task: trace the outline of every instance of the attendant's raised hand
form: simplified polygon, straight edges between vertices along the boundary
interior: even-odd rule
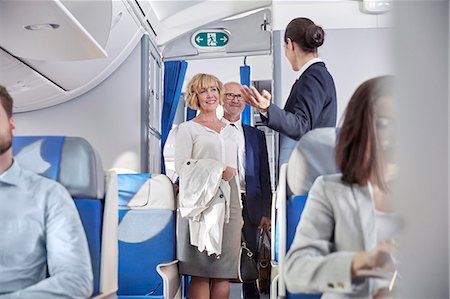
[[[260,94],[256,88],[252,86],[250,88],[246,86],[241,87],[241,89],[243,96],[243,97],[247,104],[256,108],[260,111],[265,113],[270,105],[271,95],[267,90],[263,90],[262,94]]]

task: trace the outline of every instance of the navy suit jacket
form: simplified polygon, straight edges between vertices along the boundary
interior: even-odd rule
[[[253,127],[243,124],[243,128],[245,141],[245,160],[246,164],[245,169],[245,174],[246,194],[244,206],[248,213],[250,220],[254,225],[258,225],[262,216],[269,217],[270,219],[271,190],[269,166],[266,140],[264,132]]]
[[[267,112],[267,118],[261,115],[262,120],[265,125],[280,133],[280,140],[279,165],[287,161],[298,140],[307,132],[315,128],[328,127],[335,127],[337,114],[337,105],[335,84],[331,75],[323,62],[317,62],[308,67],[294,84],[286,103],[284,109],[282,109],[275,105],[270,105]]]

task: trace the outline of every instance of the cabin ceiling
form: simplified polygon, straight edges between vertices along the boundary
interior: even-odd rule
[[[239,14],[270,6],[273,0],[236,0],[222,1],[218,0],[186,1],[170,1],[172,0],[160,1],[136,0],[142,11],[141,16],[152,24],[156,33],[155,38],[158,45],[163,45],[189,31],[198,28],[203,25]]]
[[[0,0],[0,84],[6,87],[15,100],[14,112],[24,112],[49,107],[72,99],[88,91],[100,83],[116,69],[127,57],[145,32],[152,36],[156,44],[162,47],[177,37],[209,23],[258,8],[270,6],[272,0],[224,1],[211,0],[193,1],[93,0]]]
[[[156,15],[161,22],[168,18],[178,13],[203,2],[207,2],[204,0],[202,1],[148,1],[154,10]],[[142,2],[144,1],[139,1]]]

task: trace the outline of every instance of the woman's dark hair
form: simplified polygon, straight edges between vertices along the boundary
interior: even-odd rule
[[[4,109],[9,119],[10,118],[12,117],[13,109],[13,100],[6,89],[6,88],[0,85],[0,102]]]
[[[339,135],[336,150],[336,161],[342,173],[342,181],[351,184],[357,184],[364,187],[373,176],[379,188],[383,190],[388,190],[384,179],[383,158],[379,140],[378,141],[374,107],[377,100],[381,97],[393,95],[393,76],[381,76],[366,81],[359,86],[351,97],[345,112],[345,117],[342,125],[339,131]]]
[[[288,38],[297,43],[301,48],[305,52],[309,53],[313,52],[317,52],[317,48],[323,44],[325,34],[323,29],[308,18],[296,18],[291,21],[287,26],[285,31],[284,40],[286,44],[288,39]]]

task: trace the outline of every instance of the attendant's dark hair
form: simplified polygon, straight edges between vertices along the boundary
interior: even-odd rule
[[[6,112],[6,113],[9,119],[10,118],[12,117],[13,109],[13,100],[11,96],[9,94],[6,88],[0,85],[0,100],[1,104]]]
[[[349,184],[357,184],[364,187],[372,177],[379,188],[386,191],[387,187],[384,178],[383,159],[384,159],[377,133],[374,107],[376,102],[380,97],[389,96],[393,96],[393,76],[382,76],[367,80],[358,87],[352,96],[347,106],[343,123],[340,129],[336,149],[336,162],[342,173],[342,181]]]
[[[321,46],[324,42],[324,38],[325,34],[323,29],[308,18],[296,18],[291,21],[287,26],[285,31],[284,40],[286,44],[288,39],[288,38],[299,45],[303,51],[308,53],[317,52],[317,48]]]

